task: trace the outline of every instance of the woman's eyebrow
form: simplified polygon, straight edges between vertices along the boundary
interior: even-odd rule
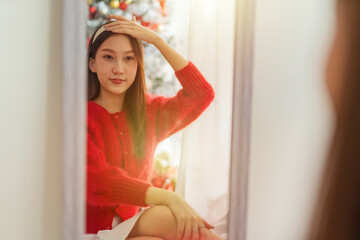
[[[126,50],[128,51],[123,51],[123,53],[134,53],[134,50]]]

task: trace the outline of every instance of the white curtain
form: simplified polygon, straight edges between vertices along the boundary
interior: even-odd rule
[[[235,0],[190,0],[181,2],[182,16],[186,16],[186,11],[189,11],[189,19],[183,18],[178,18],[183,27],[178,29],[188,30],[187,49],[187,57],[196,65],[213,87],[215,91],[215,100],[206,111],[192,124],[184,130],[182,154],[176,191],[182,194],[192,207],[198,211],[200,215],[216,226],[216,231],[221,234],[226,232],[226,227],[228,207],[231,125],[234,48],[234,22]]]

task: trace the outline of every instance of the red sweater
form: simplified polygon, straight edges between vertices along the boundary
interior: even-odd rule
[[[145,206],[145,194],[150,185],[150,177],[154,152],[158,143],[176,132],[182,129],[193,121],[204,111],[214,98],[214,90],[194,65],[190,61],[187,66],[175,73],[183,88],[173,97],[168,98],[160,96],[152,96],[146,93],[146,117],[147,131],[145,137],[145,156],[140,166],[132,152],[130,135],[125,116],[123,111],[111,114],[103,107],[92,101],[88,101],[87,166],[87,200],[86,233],[96,233],[100,230],[110,229],[116,212],[123,222],[137,213],[139,206]]]

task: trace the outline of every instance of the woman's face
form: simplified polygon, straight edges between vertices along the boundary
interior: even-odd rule
[[[335,109],[338,113],[340,103],[343,84],[343,80],[345,77],[346,55],[347,51],[346,44],[347,31],[345,21],[346,16],[343,13],[343,9],[340,3],[338,9],[336,28],[335,32],[335,36],[331,50],[329,56],[326,69],[326,81],[329,93],[333,103]]]
[[[89,67],[91,71],[97,74],[101,87],[100,94],[120,95],[124,95],[126,91],[134,82],[138,65],[138,61],[129,39],[126,35],[120,34],[114,34],[104,41],[96,52],[95,59],[90,58]]]

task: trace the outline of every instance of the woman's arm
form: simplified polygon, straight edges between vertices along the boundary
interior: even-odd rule
[[[108,165],[102,141],[99,141],[102,137],[100,132],[93,121],[88,120],[87,143],[87,200],[98,205],[108,205],[111,203],[119,202],[132,205],[141,206],[148,206],[144,201],[147,189],[152,185],[145,181],[129,176],[126,171],[118,167]]]
[[[155,45],[157,47],[164,57],[168,62],[170,64],[174,71],[178,71],[182,69],[186,66],[187,66],[188,62],[186,59],[177,52],[164,40],[158,35],[157,35],[154,40],[153,45]]]

